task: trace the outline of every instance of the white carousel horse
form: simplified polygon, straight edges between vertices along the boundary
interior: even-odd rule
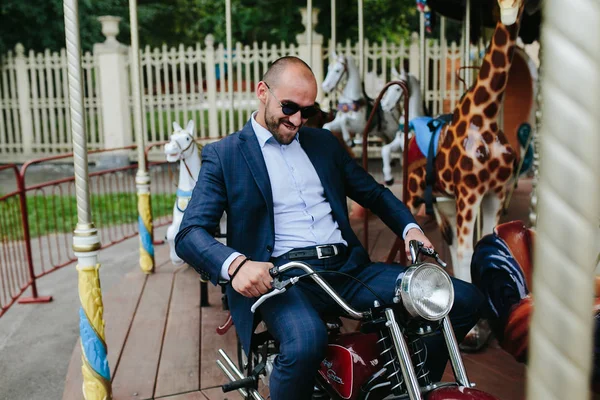
[[[174,242],[175,237],[178,232],[183,217],[183,213],[187,207],[197,180],[201,165],[198,147],[194,138],[194,121],[190,120],[184,130],[177,122],[173,122],[173,127],[174,131],[170,138],[170,142],[165,145],[165,154],[168,162],[180,162],[179,182],[177,188],[177,196],[173,211],[173,222],[168,228],[166,234],[166,239],[170,247],[170,257],[173,264],[178,265],[182,264],[183,260],[178,257],[175,251]]]
[[[341,131],[345,142],[350,146],[354,145],[352,138],[354,134],[363,132],[368,116],[367,110],[370,106],[369,101],[366,97],[363,90],[359,72],[352,57],[340,56],[333,53],[334,62],[329,65],[327,75],[322,84],[322,88],[325,93],[329,93],[335,89],[345,76],[347,76],[347,82],[338,100],[337,112],[334,120],[325,124],[323,128],[332,131]],[[385,144],[392,141],[397,130],[398,116],[391,112],[380,111],[380,123],[374,123],[369,133],[374,134],[381,138]]]
[[[177,196],[173,211],[173,222],[168,228],[166,234],[166,239],[170,247],[170,257],[173,264],[178,265],[184,263],[176,254],[174,246],[174,239],[179,230],[183,215],[191,198],[193,190],[196,184],[201,165],[198,145],[195,141],[194,128],[194,121],[190,120],[184,130],[177,122],[173,122],[173,127],[174,131],[170,138],[170,142],[165,145],[165,154],[168,162],[180,162],[179,175],[179,179],[177,189]],[[226,228],[226,214],[224,213],[220,222],[220,233],[223,234]]]
[[[426,115],[424,108],[422,95],[420,89],[420,81],[413,75],[408,73],[403,69],[400,74],[393,66],[392,71],[392,81],[400,80],[408,83],[409,93],[409,122],[415,118]],[[395,182],[391,172],[392,166],[392,152],[402,152],[404,143],[404,130],[401,122],[394,138],[391,142],[383,146],[381,151],[383,167],[383,174],[386,185],[391,185]],[[392,85],[386,92],[382,98],[380,103],[383,111],[388,112],[396,108],[402,97],[402,88],[398,85]],[[399,121],[403,121],[402,117]]]

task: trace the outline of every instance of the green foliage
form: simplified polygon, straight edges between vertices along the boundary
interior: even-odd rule
[[[42,195],[27,196],[27,205],[30,234],[32,238],[53,233],[59,233],[72,232],[77,222],[77,209],[75,196]],[[92,220],[98,228],[109,226],[136,223],[138,218],[137,203],[137,195],[133,193],[112,193],[100,195],[91,195]],[[14,196],[0,203],[0,239],[16,240],[22,239],[23,235],[18,197]],[[153,217],[155,218],[171,214],[175,200],[175,194],[152,194],[151,200]]]
[[[192,45],[203,41],[208,33],[214,34],[217,42],[226,42],[225,0],[138,0],[138,15],[141,45],[159,46],[164,43],[172,47],[179,44]],[[1,0],[0,5],[0,55],[13,48],[19,41],[29,50],[41,51],[47,48],[56,51],[65,46],[63,0]],[[285,0],[232,0],[232,34],[234,42],[239,41],[248,45],[254,41],[278,44],[282,41],[295,43],[296,35],[303,32],[299,9],[306,6],[303,1]],[[408,32],[418,29],[418,16],[414,0],[364,0],[364,17],[365,37],[371,41],[380,41],[385,37],[389,42],[408,38]],[[79,0],[81,44],[84,51],[91,51],[93,44],[104,40],[97,17],[104,15],[114,15],[124,18],[120,24],[121,32],[118,38],[122,43],[129,43],[129,0]],[[354,42],[358,37],[358,13],[356,0],[336,0],[337,40],[343,43],[347,38]],[[327,40],[331,33],[331,0],[313,0],[313,7],[321,9],[317,29]]]

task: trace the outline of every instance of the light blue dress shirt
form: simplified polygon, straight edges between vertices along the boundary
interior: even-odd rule
[[[325,196],[324,189],[315,169],[312,163],[300,144],[298,134],[289,145],[280,145],[270,132],[255,121],[255,111],[251,118],[251,123],[258,140],[267,168],[273,195],[275,240],[272,256],[277,257],[293,249],[324,244],[347,243],[343,238],[337,222],[333,218],[331,207]],[[234,259],[242,254],[234,252],[224,262],[221,269],[221,274],[224,279],[229,279],[228,269]],[[409,224],[404,231],[404,236],[411,227],[419,227],[415,224]]]

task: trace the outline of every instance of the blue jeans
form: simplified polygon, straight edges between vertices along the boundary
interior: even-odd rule
[[[319,366],[325,355],[328,341],[327,330],[319,314],[338,312],[340,307],[307,277],[283,294],[268,300],[259,307],[260,314],[269,331],[280,344],[280,352],[276,359],[270,381],[270,392],[272,400],[289,399],[310,399]],[[477,321],[483,302],[482,294],[471,284],[452,278],[455,293],[454,306],[449,314],[459,343]],[[386,302],[391,303],[394,293],[396,278],[407,268],[397,264],[372,263],[365,266],[350,269],[352,275],[366,284]],[[373,302],[377,299],[368,289],[353,280],[333,274],[322,275],[353,308],[363,311],[373,306]],[[440,380],[448,360],[448,353],[442,335],[439,333],[428,337],[424,340],[428,350],[427,364],[432,380],[436,381]],[[317,270],[335,270],[350,271],[345,264],[345,257],[334,257],[329,259],[305,261]],[[287,260],[273,259],[275,265],[283,265]]]

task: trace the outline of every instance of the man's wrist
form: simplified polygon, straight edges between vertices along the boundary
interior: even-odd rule
[[[231,276],[237,268],[246,258],[246,256],[242,255],[241,255],[236,258],[233,261],[230,265],[228,269],[228,275]]]

